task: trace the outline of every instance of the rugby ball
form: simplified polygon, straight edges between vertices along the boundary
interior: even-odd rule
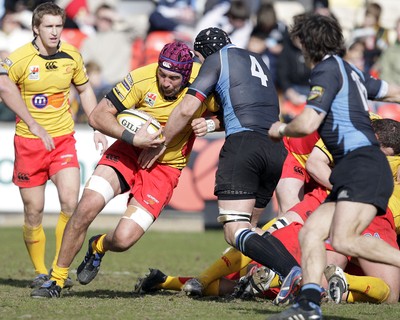
[[[126,109],[118,114],[117,117],[119,124],[132,133],[136,133],[141,127],[151,116],[145,112],[135,109]],[[158,131],[161,127],[160,123],[153,118],[147,130],[150,133],[154,133]]]

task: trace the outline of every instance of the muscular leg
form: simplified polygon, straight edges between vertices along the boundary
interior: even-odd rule
[[[91,223],[106,205],[105,198],[99,192],[85,188],[77,207],[67,224],[64,233],[59,256],[57,261],[57,265],[52,274],[52,279],[57,280],[57,283],[62,286],[63,282],[66,278],[68,269],[76,255],[80,250],[85,239],[87,230]],[[100,176],[109,182],[114,192],[114,196],[120,193],[121,191],[119,180],[117,175],[111,167],[99,165],[95,170],[92,176]],[[57,269],[64,269],[59,271],[63,275],[57,273]]]
[[[332,223],[331,235],[333,248],[338,251],[353,257],[361,257],[371,261],[375,261],[400,267],[400,251],[392,247],[384,241],[374,237],[365,237],[361,234],[374,218],[376,213],[376,209],[373,205],[367,204],[344,201],[339,201],[336,206],[335,214]]]
[[[254,199],[244,199],[240,200],[219,200],[218,202],[220,209],[220,218],[223,217],[224,225],[224,230],[225,240],[231,245],[239,249],[245,255],[261,264],[269,267],[281,275],[285,277],[293,266],[298,265],[296,261],[279,240],[271,236],[262,236],[251,230],[250,217],[255,203]],[[250,218],[246,222],[246,214]],[[239,219],[244,221],[233,221]],[[279,259],[275,258],[279,255]]]
[[[103,240],[103,247],[104,252],[107,251],[122,252],[127,250],[135,244],[144,234],[148,228],[154,220],[153,216],[146,210],[133,198],[132,198],[129,203],[126,211],[123,218],[121,218],[117,226],[113,231],[109,232]],[[142,222],[135,221],[136,218]],[[139,215],[142,218],[138,218]],[[147,222],[143,224],[143,221]],[[137,216],[134,218],[135,214]]]
[[[70,217],[75,209],[77,205],[79,195],[80,181],[80,177],[79,168],[66,168],[58,172],[51,177],[52,182],[54,183],[57,189],[60,203],[61,210],[55,231],[56,245],[55,256],[53,260],[52,267],[53,269],[56,264],[61,246],[61,243],[65,227]]]
[[[310,283],[321,284],[322,275],[326,264],[326,252],[324,242],[324,240],[328,238],[330,226],[335,207],[335,203],[324,203],[314,211],[306,221],[299,234],[299,239],[302,252],[302,258],[303,280],[304,283]]]
[[[24,207],[24,228],[23,235],[27,250],[35,269],[35,274],[47,274],[48,272],[45,263],[45,254],[46,240],[44,231],[42,226],[44,203],[45,184],[40,186],[29,188],[20,188],[20,192]]]

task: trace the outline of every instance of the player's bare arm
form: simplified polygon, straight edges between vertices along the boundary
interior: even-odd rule
[[[88,82],[84,84],[76,87],[80,97],[82,104],[83,109],[88,118],[95,107],[97,103],[96,97],[90,84]],[[99,132],[94,132],[94,142],[97,151],[100,143],[102,145],[101,154],[108,148],[108,143],[107,139],[103,134]]]
[[[325,113],[317,113],[314,109],[306,107],[299,115],[288,124],[283,123],[278,121],[273,124],[269,130],[269,135],[271,139],[277,141],[281,140],[285,136],[296,137],[300,137],[305,136],[314,132],[318,128],[325,116]]]
[[[306,165],[306,169],[313,179],[325,187],[330,190],[332,189],[332,185],[329,180],[329,177],[331,173],[330,160],[326,154],[318,147],[315,146],[307,160]]]
[[[143,150],[139,158],[139,163],[142,168],[150,168],[154,163],[165,151],[168,145],[172,140],[188,123],[195,112],[201,105],[201,101],[195,97],[190,95],[186,95],[183,99],[178,105],[172,112],[169,117],[166,126],[164,127],[163,136],[165,137],[165,141],[163,145],[158,148],[152,149]]]
[[[40,126],[33,118],[29,112],[23,100],[17,87],[9,78],[6,74],[0,75],[0,95],[5,104],[23,120],[28,126],[30,131],[39,138],[41,139],[47,151],[52,151],[55,147],[54,142],[52,138],[43,127]]]
[[[391,84],[389,84],[388,87],[388,91],[386,95],[382,100],[382,101],[389,102],[400,103],[400,86]]]
[[[111,101],[106,98],[103,98],[89,116],[89,124],[95,129],[111,137],[125,141],[137,147],[144,148],[154,148],[163,143],[165,138],[159,138],[159,132],[151,134],[146,131],[151,122],[151,118],[138,130],[136,134],[129,134],[125,128],[118,123],[116,116],[118,111]],[[129,135],[129,142],[126,140]],[[125,138],[123,139],[123,134]]]

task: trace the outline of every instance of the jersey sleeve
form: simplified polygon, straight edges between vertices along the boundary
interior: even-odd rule
[[[206,58],[200,69],[199,74],[196,79],[191,85],[187,93],[197,97],[202,102],[213,92],[218,81],[220,70],[220,60],[218,54],[214,54]]]
[[[309,94],[307,98],[307,107],[310,107],[320,113],[327,113],[329,110],[335,98],[337,93],[341,89],[342,81],[339,68],[338,68],[337,64],[332,62],[333,63],[321,63],[314,68],[311,74],[310,85],[310,90]]]
[[[87,74],[83,59],[80,53],[76,50],[70,50],[72,51],[68,52],[72,56],[76,63],[76,67],[73,74],[72,81],[74,85],[79,86],[84,84],[88,82],[89,78]]]
[[[387,95],[388,85],[385,81],[378,79],[375,78],[367,74],[365,74],[365,86],[367,90],[369,99],[374,100],[382,98],[386,96]]]
[[[119,112],[137,105],[140,100],[141,92],[138,84],[135,84],[134,79],[140,79],[141,77],[135,71],[131,71],[122,81],[115,85],[115,86],[106,96],[113,104]]]
[[[13,56],[12,54],[8,57],[3,61],[2,60],[1,66],[4,68],[7,73],[9,77],[14,83],[18,84],[20,77],[22,77],[23,72],[19,68],[19,64],[15,64],[13,61]]]
[[[322,151],[327,157],[329,160],[331,167],[333,164],[333,158],[331,154],[328,150],[326,146],[322,140],[321,138],[315,143],[315,147],[316,147]]]

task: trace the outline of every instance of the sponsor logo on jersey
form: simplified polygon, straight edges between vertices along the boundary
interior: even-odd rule
[[[33,96],[31,101],[33,106],[39,109],[43,109],[47,106],[51,106],[58,109],[59,108],[63,106],[64,102],[64,93],[59,93],[48,96],[44,94],[38,94],[34,96]]]
[[[39,109],[41,109],[47,106],[48,99],[46,95],[44,94],[40,94],[33,96],[31,101],[33,106]]]
[[[38,80],[40,79],[39,72],[39,66],[29,66],[30,73],[29,74],[28,79],[31,80]]]
[[[46,62],[45,64],[45,68],[48,70],[53,71],[58,69],[57,62],[55,61],[49,61],[51,62]]]
[[[9,58],[5,58],[3,61],[3,63],[10,67],[13,63]]]
[[[144,100],[146,104],[147,104],[152,107],[153,107],[156,101],[157,95],[154,93],[148,92],[150,93],[147,93]]]
[[[131,86],[133,86],[134,82],[133,78],[132,78],[131,74],[128,74],[126,78],[126,79]]]
[[[123,87],[124,86],[127,91],[128,91],[132,88],[131,87],[128,82],[124,79],[122,82]]]
[[[324,93],[324,88],[319,86],[313,86],[308,96],[307,100],[317,100],[315,101],[320,102]]]

